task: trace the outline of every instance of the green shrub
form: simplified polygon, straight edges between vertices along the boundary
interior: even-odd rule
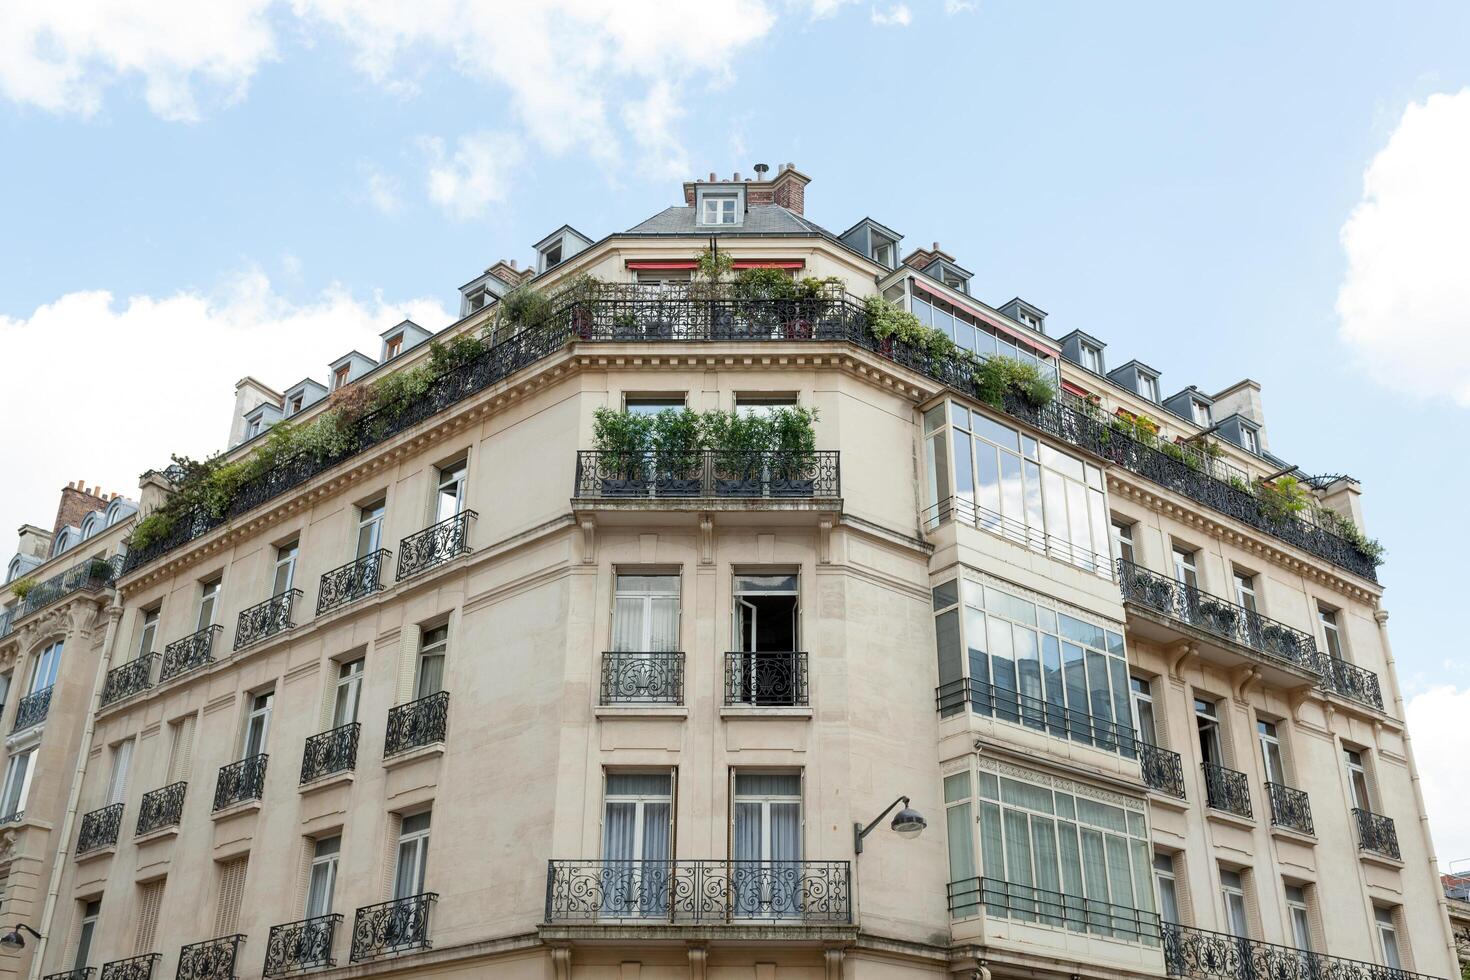
[[[923,325],[913,313],[904,310],[880,296],[872,296],[865,299],[864,304],[870,332],[880,341],[891,338],[938,359],[944,359],[956,356],[958,350],[951,339],[942,331]]]
[[[507,337],[526,329],[543,324],[552,310],[552,302],[544,293],[527,284],[523,284],[510,290],[498,300],[494,333],[498,337]]]
[[[979,399],[995,407],[1003,407],[1005,394],[1013,392],[1034,407],[1044,407],[1056,397],[1056,389],[1050,380],[1043,376],[1036,365],[1003,356],[992,356],[982,361],[974,367],[972,378]]]
[[[1262,481],[1257,484],[1256,497],[1262,513],[1269,519],[1276,521],[1284,521],[1297,518],[1307,509],[1312,498],[1304,485],[1294,477],[1284,476],[1271,483]]]
[[[736,275],[733,286],[735,297],[748,300],[775,300],[794,299],[797,295],[797,285],[789,273],[782,269],[768,268],[752,268],[743,270]]]
[[[599,451],[619,453],[635,453],[644,451],[650,448],[653,420],[650,416],[599,407],[594,414],[594,445]]]
[[[39,583],[35,577],[29,576],[23,576],[12,581],[9,585],[11,592],[19,599],[23,601],[37,586]]]
[[[168,507],[162,507],[134,524],[127,543],[130,550],[137,551],[146,550],[169,535],[175,526],[175,516]]]
[[[727,252],[720,252],[707,249],[698,254],[696,261],[695,278],[701,280],[712,283],[718,283],[724,281],[731,273],[733,269],[733,257]]]

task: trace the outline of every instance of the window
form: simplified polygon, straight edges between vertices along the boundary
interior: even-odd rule
[[[966,771],[946,776],[943,781],[949,863],[949,883],[968,882],[976,876],[976,868],[971,773]],[[955,908],[954,917],[964,917],[978,913],[978,904],[968,903]]]
[[[1149,745],[1158,745],[1155,710],[1150,681],[1136,676],[1130,678],[1136,729],[1141,741]]]
[[[134,745],[134,740],[130,738],[118,743],[113,747],[107,801],[109,805],[125,802],[127,784]]]
[[[787,652],[799,650],[799,595],[797,574],[738,574],[734,576],[734,641],[736,650],[744,652]]]
[[[1258,612],[1255,585],[1255,576],[1238,568],[1233,571],[1233,579],[1236,595],[1236,603],[1253,613]]]
[[[1245,450],[1253,454],[1259,454],[1259,443],[1257,430],[1243,426],[1241,428],[1242,445]]]
[[[202,630],[214,625],[217,605],[221,590],[222,579],[217,578],[202,582],[197,621],[197,629]]]
[[[357,535],[356,558],[363,558],[379,550],[382,544],[382,531],[385,509],[385,501],[380,499],[360,507]]]
[[[1040,318],[1026,311],[1019,311],[1019,322],[1028,327],[1039,332],[1042,331],[1042,322]]]
[[[309,919],[330,914],[332,910],[341,841],[340,835],[315,840],[311,864],[305,914]]]
[[[1114,519],[1111,523],[1112,536],[1115,556],[1131,563],[1136,563],[1133,536],[1133,525],[1120,520]]]
[[[1155,882],[1158,893],[1159,915],[1165,923],[1181,924],[1176,877],[1173,856],[1167,853],[1155,852],[1152,864]]]
[[[191,713],[170,723],[170,742],[168,766],[168,783],[170,784],[187,779],[191,765],[194,731],[197,717]]]
[[[733,853],[737,867],[750,869],[737,881],[734,894],[735,914],[743,918],[784,916],[800,906],[802,886],[795,868],[802,858],[802,777],[800,773],[758,772],[737,771],[734,776]]]
[[[434,519],[435,524],[458,515],[463,510],[465,501],[467,472],[467,461],[463,459],[439,468],[438,475]]]
[[[242,758],[247,759],[263,753],[266,747],[271,713],[273,704],[273,691],[268,691],[252,696],[244,730]]]
[[[247,419],[247,426],[245,434],[245,439],[250,439],[260,434],[263,421],[259,418]]]
[[[278,596],[292,589],[299,546],[299,542],[292,541],[277,548],[274,572],[272,596]]]
[[[445,657],[447,646],[448,629],[447,625],[428,630],[423,635],[419,651],[416,676],[415,699],[422,698],[442,691]]]
[[[27,690],[27,694],[34,694],[52,687],[56,679],[63,650],[63,641],[56,641],[45,647],[33,662],[30,683]]]
[[[1206,765],[1220,767],[1224,766],[1220,724],[1215,703],[1198,697],[1195,701],[1195,713],[1202,760]]]
[[[1139,373],[1137,377],[1137,393],[1147,400],[1155,403],[1159,402],[1159,390],[1157,377]]]
[[[339,665],[335,688],[332,727],[337,728],[357,721],[362,681],[365,668],[365,658],[359,658]]]
[[[1332,658],[1343,659],[1343,647],[1336,610],[1320,605],[1318,606],[1319,620],[1322,626],[1326,651]]]
[[[1394,970],[1403,970],[1398,939],[1394,911],[1386,907],[1374,906],[1375,922],[1382,949],[1385,965]]]
[[[155,606],[154,608],[142,611],[142,624],[137,652],[137,657],[145,657],[152,653],[156,639],[161,607]]]
[[[394,358],[402,352],[403,341],[403,337],[401,334],[387,340],[385,344],[384,359],[387,360]]]
[[[333,381],[333,388],[336,389],[346,385],[350,377],[350,365],[344,365],[334,370]]]
[[[1284,758],[1275,722],[1258,720],[1257,725],[1259,743],[1262,756],[1266,781],[1283,786],[1287,785],[1284,768]]]
[[[1102,374],[1101,349],[1082,341],[1080,345],[1081,363],[1086,370],[1096,374]]]
[[[670,652],[679,650],[679,577],[675,575],[618,574],[616,578],[613,616],[612,649],[617,652]]]
[[[1180,546],[1176,544],[1173,548],[1174,574],[1176,581],[1196,590],[1199,586],[1196,562],[1196,553],[1192,550]]]
[[[100,901],[92,900],[84,903],[73,970],[81,972],[86,971],[88,960],[98,918],[100,914]]]
[[[487,296],[486,292],[482,287],[469,293],[467,297],[467,304],[470,312],[477,311],[485,306]]]
[[[732,225],[737,223],[737,197],[733,195],[704,195],[703,200],[703,207],[701,223],[708,225]]]
[[[1291,937],[1296,948],[1305,951],[1312,950],[1309,908],[1305,889],[1301,886],[1288,884],[1285,888],[1285,899],[1291,927]]]
[[[248,856],[217,864],[219,884],[216,905],[215,936],[225,936],[235,934],[238,930],[240,911],[248,868]]]
[[[686,406],[685,398],[681,396],[625,396],[624,403],[625,410],[630,414],[639,415],[656,415],[665,410],[683,410]]]
[[[288,413],[290,415],[294,415],[302,411],[304,404],[304,395],[300,394],[294,396],[290,399]]]
[[[736,413],[745,416],[767,416],[775,409],[785,407],[797,407],[798,399],[791,395],[749,395],[737,394],[735,399]]]
[[[1362,754],[1359,750],[1344,748],[1344,758],[1354,807],[1364,811],[1372,812],[1371,798],[1367,773]]]
[[[1249,938],[1249,931],[1243,878],[1239,872],[1222,868],[1220,872],[1222,897],[1226,924],[1230,933],[1239,938]]]
[[[605,777],[603,836],[603,859],[609,874],[617,879],[616,887],[604,888],[603,913],[611,915],[663,915],[667,909],[667,886],[662,864],[672,857],[672,773],[626,773],[608,772]],[[645,884],[641,879],[649,870],[653,879]]]
[[[401,819],[395,866],[393,899],[402,899],[423,894],[425,886],[426,864],[431,818],[431,813],[427,811]]]
[[[155,951],[155,938],[162,897],[167,879],[160,879],[141,885],[138,901],[138,914],[133,951],[135,955],[146,955]]]
[[[889,269],[894,268],[894,244],[888,240],[875,237],[872,240],[872,261]]]
[[[561,263],[563,256],[563,244],[560,240],[542,251],[543,265],[543,271],[548,270]]]
[[[13,754],[9,761],[3,787],[0,791],[0,818],[7,822],[18,817],[24,813],[33,772],[32,764],[35,749],[29,751]]]
[[[1196,425],[1207,428],[1210,424],[1210,407],[1206,403],[1196,399],[1191,399],[1190,404],[1191,419]]]

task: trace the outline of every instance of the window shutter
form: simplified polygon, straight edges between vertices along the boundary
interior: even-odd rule
[[[137,928],[135,935],[134,955],[143,955],[154,952],[155,937],[166,878],[141,885],[141,894],[139,898]]]
[[[398,689],[394,704],[402,704],[412,700],[415,684],[415,677],[422,630],[417,625],[403,627],[400,641]]]
[[[196,715],[188,715],[173,723],[173,740],[169,762],[168,783],[187,781],[191,775],[193,739],[196,720]]]
[[[230,861],[221,865],[219,869],[220,880],[214,936],[219,937],[235,934],[238,930],[239,916],[248,865],[248,856]]]
[[[301,919],[305,914],[306,904],[310,887],[310,881],[312,869],[312,862],[315,850],[315,839],[310,837],[302,837],[301,842],[301,848],[298,863],[298,878],[296,908],[296,918]]]
[[[387,827],[386,842],[386,851],[383,867],[383,874],[381,887],[383,896],[391,897],[394,892],[394,879],[396,875],[398,846],[402,825],[402,817],[398,814],[390,814]]]

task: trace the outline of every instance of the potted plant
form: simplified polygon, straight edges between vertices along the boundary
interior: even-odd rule
[[[94,583],[107,583],[113,578],[113,567],[108,560],[98,557],[93,557],[88,563],[86,572],[88,581]]]
[[[760,497],[762,492],[765,450],[770,446],[770,422],[764,415],[714,410],[700,415],[700,423],[704,444],[712,450],[713,485],[716,496],[745,497]]]
[[[37,578],[30,576],[23,576],[12,581],[9,585],[11,592],[20,600],[24,601],[37,586],[39,584]]]
[[[600,407],[594,414],[594,444],[603,455],[599,471],[602,496],[643,496],[648,493],[647,454],[650,442],[653,419],[648,416]]]
[[[772,496],[799,497],[813,497],[817,462],[813,424],[817,416],[815,411],[797,407],[781,407],[770,413],[769,422],[774,452],[770,467],[770,491]]]
[[[653,417],[650,436],[655,462],[654,469],[655,491],[658,496],[700,496],[703,488],[700,416],[687,408],[679,410],[667,409]]]

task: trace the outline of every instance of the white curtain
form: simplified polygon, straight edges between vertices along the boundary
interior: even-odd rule
[[[1104,903],[1108,901],[1107,867],[1103,837],[1100,832],[1083,828],[1081,833],[1083,872],[1088,907],[1093,911],[1088,917],[1090,929],[1105,934],[1105,916],[1100,913],[1102,906],[1094,903]]]
[[[636,856],[636,827],[637,805],[634,801],[610,801],[605,803],[603,855],[605,865],[602,874],[603,901],[602,910],[605,915],[627,916],[635,906],[636,873],[633,862]]]
[[[640,596],[618,596],[615,601],[613,632],[613,649],[617,652],[641,652],[644,633],[643,615],[644,611],[644,599]]]
[[[679,601],[676,596],[653,597],[650,602],[650,615],[649,650],[655,652],[671,652],[679,649],[678,624]]]
[[[423,698],[438,693],[443,690],[444,657],[443,652],[421,655],[420,662],[417,698]]]

